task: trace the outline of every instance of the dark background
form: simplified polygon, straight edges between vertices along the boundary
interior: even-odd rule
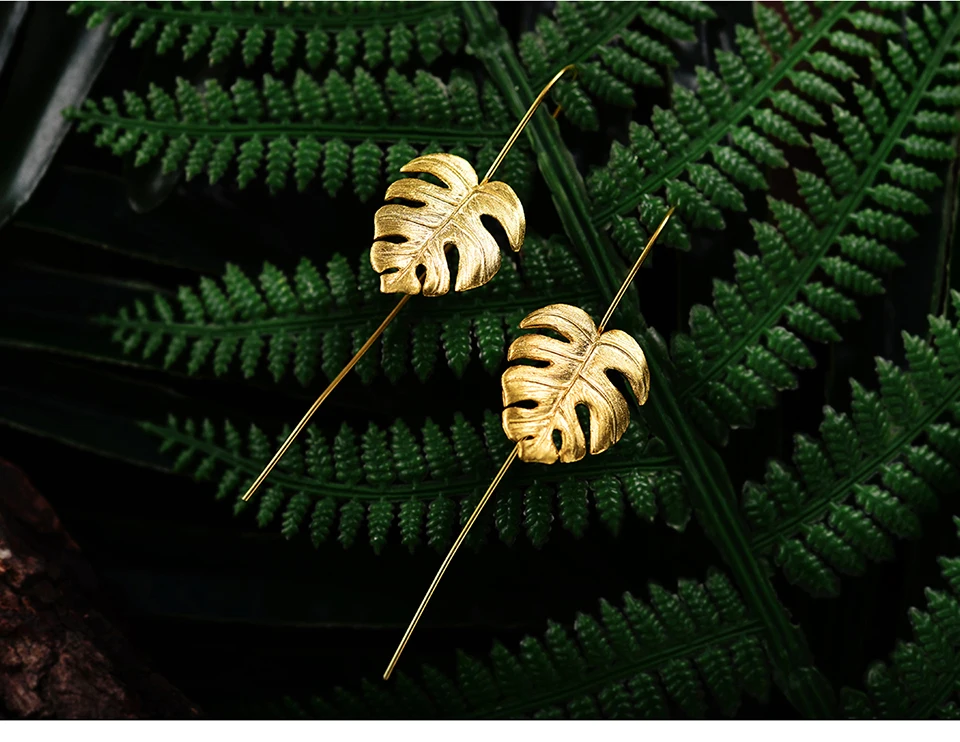
[[[362,538],[348,551],[332,540],[315,551],[304,536],[285,542],[275,525],[258,532],[251,516],[232,517],[229,504],[213,502],[211,486],[123,461],[156,457],[129,435],[129,419],[162,419],[167,410],[258,422],[270,431],[295,420],[321,386],[274,385],[264,372],[251,384],[154,373],[46,350],[46,339],[71,335],[78,349],[110,342],[82,327],[82,317],[118,309],[134,284],[167,288],[196,283],[199,272],[219,277],[225,259],[256,272],[264,259],[289,270],[303,254],[322,264],[335,250],[350,255],[367,245],[375,201],[361,206],[347,188],[332,200],[315,184],[303,195],[290,188],[272,198],[260,181],[240,192],[228,178],[216,187],[166,178],[94,148],[91,135],[68,134],[29,204],[0,231],[0,306],[4,316],[0,358],[0,419],[20,425],[0,425],[0,455],[20,466],[51,502],[101,579],[103,594],[118,622],[155,667],[210,715],[246,715],[260,702],[285,694],[328,693],[335,684],[354,689],[361,677],[378,678],[441,557],[424,547],[411,557],[395,537],[378,558]],[[401,663],[411,670],[422,661],[453,669],[455,649],[485,655],[494,637],[513,647],[524,634],[542,634],[547,618],[570,625],[578,611],[595,612],[599,596],[616,602],[625,590],[642,597],[651,579],[674,590],[677,577],[702,578],[720,559],[694,519],[683,534],[629,515],[618,538],[595,522],[579,542],[555,525],[549,544],[537,551],[523,538],[509,549],[492,536],[482,550],[459,555]],[[872,386],[875,354],[902,362],[900,330],[923,334],[952,250],[952,199],[937,193],[919,238],[899,252],[907,265],[885,280],[886,295],[857,302],[864,319],[841,329],[846,342],[830,349],[815,345],[818,367],[802,374],[800,388],[782,396],[780,409],[759,413],[756,429],[734,432],[724,456],[734,485],[761,477],[767,457],[788,456],[793,432],[816,432],[824,402],[846,410],[851,375]],[[921,542],[896,542],[897,560],[870,567],[862,578],[843,578],[840,598],[816,601],[775,575],[776,589],[810,641],[818,666],[834,685],[860,686],[869,662],[886,657],[896,638],[908,638],[907,607],[921,604],[923,587],[937,583],[936,555],[959,553],[949,503],[924,521]],[[499,408],[499,385],[473,362],[460,380],[441,362],[428,386],[407,379],[395,388],[380,375],[369,388],[349,376],[316,423],[333,432],[345,419],[357,429],[403,416],[411,425]],[[725,232],[697,235],[690,253],[659,250],[637,280],[644,314],[665,338],[684,324],[691,303],[709,303],[712,277],[732,277],[732,249],[753,243],[747,216],[764,214],[763,198],[757,198],[746,215],[726,215]],[[38,97],[51,79],[30,47],[44,28],[50,45],[83,32],[80,20],[64,18],[64,4],[31,6],[0,79],[0,168],[16,163],[15,133],[31,126],[28,100],[11,104],[18,76],[32,75]],[[150,51],[130,51],[127,35],[117,43],[91,93],[96,98],[156,82],[170,90],[174,75],[203,75],[202,62],[170,64]],[[682,50],[678,80],[691,73],[709,48],[730,47],[733,23],[750,23],[749,3],[722,3],[700,42]],[[627,116],[604,108],[602,131],[587,135],[560,124],[582,171],[604,160],[612,137],[624,138]],[[536,187],[525,205],[530,229],[544,235],[561,231],[545,188]],[[516,38],[551,3],[499,3],[500,19]],[[768,707],[745,700],[742,717],[794,716],[792,708],[775,691]],[[430,68],[442,77],[455,65],[482,75],[482,66],[463,54]],[[653,91],[636,114],[641,121],[654,104],[667,105],[666,93]],[[808,167],[810,152],[787,151],[792,166]],[[47,436],[22,430],[28,416]],[[56,430],[90,450],[58,442]],[[98,455],[121,448],[121,459]],[[229,78],[236,68],[213,70]]]

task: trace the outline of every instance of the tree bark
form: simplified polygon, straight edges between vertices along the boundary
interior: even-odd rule
[[[47,501],[16,466],[0,459],[0,718],[112,719],[117,718],[197,718],[200,712],[184,695],[151,669],[103,612],[103,600],[98,598],[93,571]]]

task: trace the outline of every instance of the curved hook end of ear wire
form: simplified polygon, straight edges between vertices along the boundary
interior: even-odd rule
[[[480,182],[484,184],[490,180],[515,142],[551,89],[568,73],[572,71],[575,78],[579,73],[576,64],[572,63],[560,69],[543,88],[532,103],[504,146]],[[562,106],[558,106],[552,115],[555,119],[562,110]]]
[[[649,239],[644,249],[627,276],[598,326],[598,333],[603,332],[614,312],[643,263],[649,254],[656,241],[670,219],[676,209],[676,205],[672,205],[668,210],[656,229]]]
[[[571,63],[563,67],[558,78],[559,79],[566,75],[567,72],[573,72],[571,80],[577,79],[579,76],[579,69],[575,63]]]

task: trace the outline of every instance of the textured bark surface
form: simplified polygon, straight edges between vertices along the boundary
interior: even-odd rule
[[[99,608],[93,572],[49,505],[18,468],[0,458],[0,718],[195,718],[199,712],[180,692],[150,668]]]

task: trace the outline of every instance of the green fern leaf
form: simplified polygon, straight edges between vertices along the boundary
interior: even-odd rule
[[[915,641],[898,644],[889,664],[876,663],[870,667],[866,675],[866,693],[848,688],[843,689],[841,698],[846,716],[853,718],[956,718],[956,704],[950,699],[956,688],[955,670],[960,649],[960,583],[956,579],[958,559],[943,557],[939,560],[943,576],[947,581],[952,594],[930,589],[926,591],[927,610],[911,609],[909,615]]]
[[[356,25],[379,30],[371,39],[369,29],[363,39],[365,50],[362,60],[370,69],[379,66],[384,59],[382,49],[387,36],[381,25],[395,23],[391,41],[394,64],[402,64],[412,56],[414,32],[417,36],[420,57],[429,65],[445,52],[456,54],[463,46],[460,20],[453,3],[410,3],[402,9],[383,2],[343,3],[337,6],[300,2],[290,2],[276,8],[253,5],[246,7],[210,7],[186,3],[169,4],[163,7],[145,3],[129,7],[110,27],[110,36],[119,36],[137,23],[130,45],[137,49],[153,36],[165,19],[155,45],[157,53],[162,55],[179,46],[185,60],[199,54],[210,44],[209,57],[211,65],[223,63],[238,46],[244,64],[250,66],[260,59],[269,44],[272,67],[279,72],[288,66],[302,37],[305,61],[312,68],[318,67],[329,51],[330,33],[336,34],[334,59],[339,67],[348,68],[355,62],[361,38],[355,29]],[[108,21],[116,6],[108,0],[84,1],[71,4],[72,14],[88,14],[88,27],[92,28]]]
[[[446,718],[646,718],[667,716],[667,697],[686,715],[703,716],[709,705],[730,716],[738,709],[743,693],[765,698],[769,688],[769,672],[755,622],[749,620],[741,600],[725,575],[713,571],[704,584],[681,580],[677,595],[650,584],[650,606],[625,593],[623,610],[601,600],[599,620],[587,614],[578,614],[571,632],[551,621],[542,642],[530,637],[523,639],[516,654],[496,642],[486,662],[458,652],[456,681],[425,665],[419,682],[410,680],[412,688],[398,686],[389,699],[378,698],[362,702],[352,694],[319,703],[312,701],[294,702],[298,715],[358,713],[367,717],[388,714],[416,714],[428,696],[434,700],[433,714]],[[413,705],[394,702],[415,693],[419,702]]]
[[[328,194],[335,196],[349,179],[360,200],[369,200],[383,187],[381,142],[394,148],[387,162],[389,179],[395,179],[400,166],[410,158],[409,138],[420,136],[404,124],[414,119],[445,130],[439,145],[449,150],[456,148],[470,160],[481,156],[473,147],[496,150],[506,137],[505,130],[488,125],[495,117],[486,101],[481,106],[476,84],[464,72],[454,71],[449,86],[421,69],[409,79],[391,68],[382,82],[360,67],[349,78],[332,69],[323,81],[298,68],[291,85],[264,74],[261,85],[239,77],[227,92],[214,80],[207,80],[202,92],[195,91],[183,80],[178,78],[176,100],[161,89],[151,85],[147,103],[132,91],[125,94],[125,116],[109,98],[99,104],[92,100],[67,112],[83,131],[94,132],[97,145],[108,147],[118,156],[136,150],[135,165],[144,166],[167,149],[163,166],[169,173],[183,163],[188,180],[206,169],[211,184],[220,181],[236,162],[238,187],[244,188],[256,178],[266,149],[265,182],[273,194],[286,187],[288,171],[293,163],[298,190],[305,190],[321,171],[321,181]],[[506,162],[511,171],[506,178],[522,195],[529,191],[529,160],[522,150]]]
[[[203,302],[186,286],[180,291],[181,318],[163,301],[155,315],[145,306],[132,316],[126,308],[113,318],[101,318],[102,323],[114,329],[126,355],[138,350],[149,359],[167,344],[164,368],[173,367],[186,349],[192,350],[186,371],[195,376],[208,367],[219,377],[238,364],[245,377],[253,376],[268,348],[268,366],[276,379],[291,370],[302,384],[309,383],[318,365],[330,379],[339,372],[353,347],[362,344],[389,306],[379,294],[362,297],[354,270],[341,256],[332,257],[324,275],[308,259],[301,260],[291,281],[278,268],[266,262],[259,278],[260,288],[235,266],[229,265],[221,289],[214,280],[201,279],[199,289]],[[369,381],[381,367],[395,380],[403,371],[402,359],[410,355],[415,372],[425,380],[433,371],[442,344],[450,368],[458,375],[463,373],[476,354],[489,373],[499,372],[503,354],[503,323],[516,328],[515,316],[528,314],[540,292],[549,286],[555,298],[581,304],[585,298],[581,271],[563,241],[544,241],[531,234],[526,240],[524,258],[532,268],[525,283],[514,269],[505,265],[489,285],[457,306],[461,311],[438,327],[430,320],[447,314],[443,300],[423,309],[422,320],[403,320],[393,325],[380,353],[368,353],[358,371]],[[550,276],[548,267],[563,261],[566,269]],[[368,260],[361,255],[357,269],[367,276]],[[501,296],[491,311],[488,295]],[[476,327],[477,343],[472,343],[471,330]]]
[[[879,393],[868,392],[854,381],[851,417],[827,407],[821,429],[824,450],[808,439],[798,439],[793,458],[802,478],[800,485],[785,466],[774,469],[790,486],[786,489],[769,474],[764,485],[751,484],[744,488],[744,507],[757,532],[753,547],[762,554],[774,549],[787,577],[815,594],[832,594],[837,585],[829,567],[845,572],[862,572],[864,560],[879,560],[891,557],[891,538],[917,538],[921,532],[918,514],[930,511],[939,492],[948,490],[960,475],[955,467],[960,458],[960,435],[952,412],[960,390],[956,380],[957,326],[944,318],[929,318],[936,347],[914,336],[905,335],[908,367],[904,370],[878,359]],[[903,461],[890,461],[901,450],[907,451]]]
[[[496,415],[486,417],[483,434],[459,413],[448,432],[428,419],[419,438],[399,419],[385,432],[371,424],[360,438],[345,423],[333,439],[332,450],[315,428],[310,428],[305,442],[295,443],[279,465],[283,475],[260,502],[257,520],[263,528],[282,512],[281,529],[288,538],[299,532],[308,512],[313,507],[309,532],[315,545],[322,542],[340,517],[339,540],[346,546],[354,544],[366,511],[371,544],[377,552],[387,544],[395,515],[403,544],[412,550],[423,538],[434,548],[443,548],[450,538],[458,499],[465,520],[509,447]],[[625,517],[624,497],[649,521],[658,511],[652,495],[656,489],[667,523],[681,530],[691,515],[681,480],[649,441],[650,454],[644,454],[644,434],[635,428],[625,434],[616,457],[582,463],[568,470],[585,478],[576,490],[565,486],[567,473],[526,470],[513,478],[514,483],[526,487],[522,510],[523,527],[537,546],[547,541],[554,509],[559,510],[565,528],[581,535],[589,522],[589,501],[593,502],[601,521],[616,533]],[[161,450],[172,454],[172,469],[191,472],[196,478],[220,481],[217,499],[242,493],[275,449],[259,428],[252,426],[245,453],[242,439],[228,422],[220,441],[211,422],[203,421],[201,436],[196,433],[196,423],[171,421],[165,426],[143,423],[143,428],[161,439]],[[512,541],[521,529],[521,501],[505,491],[498,498],[495,520],[502,539]],[[277,445],[284,440],[289,431],[281,431]]]

